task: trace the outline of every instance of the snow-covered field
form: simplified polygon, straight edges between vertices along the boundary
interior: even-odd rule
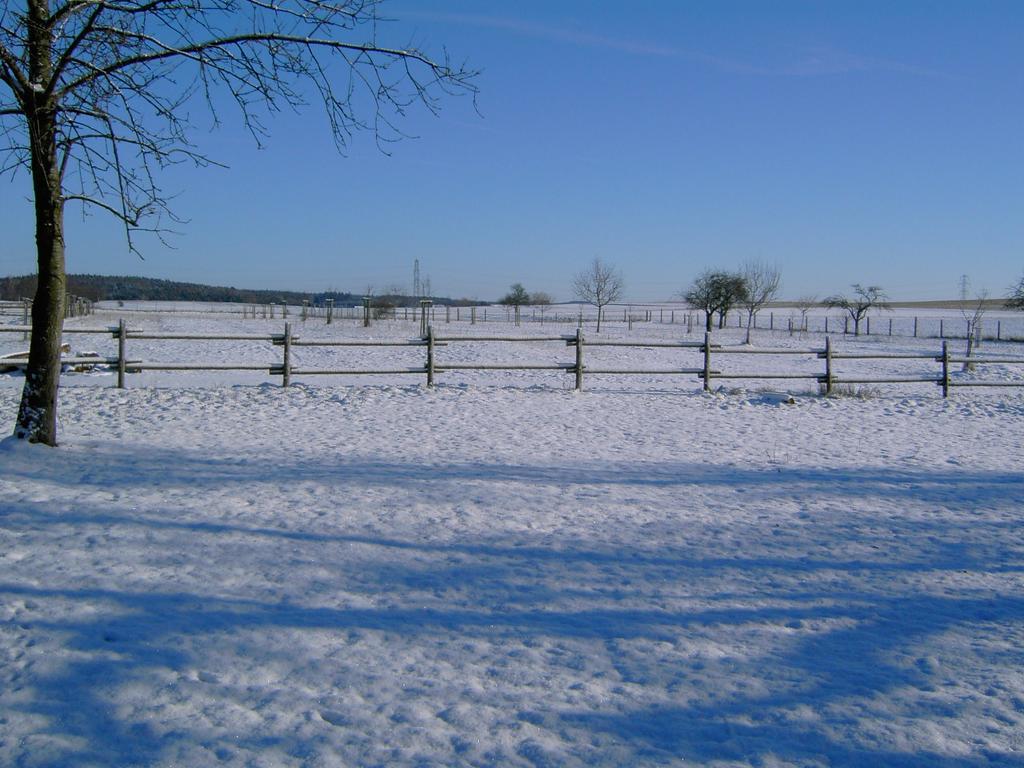
[[[68,375],[61,399],[61,449],[0,443],[0,764],[18,766],[876,765],[941,766],[1024,765],[1024,393],[1020,390],[958,390],[945,402],[934,385],[872,386],[865,397],[821,398],[810,383],[728,382],[720,392],[702,394],[695,376],[589,377],[581,394],[563,372],[442,373],[433,391],[419,377],[307,378],[284,390],[276,377],[255,373],[146,373],[129,376],[127,390],[113,389],[111,373]],[[131,341],[128,354],[144,359],[278,362],[281,350],[265,344]],[[571,363],[571,348],[540,344],[442,347],[439,359]],[[131,325],[163,330],[280,332],[281,322],[153,314]],[[695,365],[694,351],[592,348],[588,364]],[[344,360],[422,363],[422,350],[298,349],[306,366]],[[310,324],[300,335],[412,337],[413,324]],[[10,431],[20,389],[17,376],[0,376],[0,410]],[[856,345],[882,351],[936,349],[935,340],[870,339]],[[758,345],[820,347],[822,338],[764,334]],[[73,345],[112,352],[110,338],[72,337]],[[974,375],[1019,379],[1024,369],[1006,364]],[[780,360],[750,357],[741,369],[771,370]],[[1023,357],[1018,345],[990,345],[985,353]],[[21,340],[0,338],[0,352],[24,348]],[[632,338],[680,332],[648,326]],[[71,321],[98,328],[111,316]],[[934,375],[935,363],[912,363]]]

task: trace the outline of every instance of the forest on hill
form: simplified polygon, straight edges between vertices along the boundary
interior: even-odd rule
[[[278,303],[301,304],[305,299],[315,305],[322,304],[330,298],[336,306],[361,306],[361,295],[348,292],[328,291],[306,293],[294,291],[251,289],[207,285],[135,276],[111,276],[80,274],[68,274],[67,279],[67,293],[93,301],[116,301],[120,300],[226,302],[259,304]],[[37,281],[36,275],[0,277],[0,300],[17,300],[35,295]],[[386,296],[377,299],[387,299],[391,305],[400,306],[415,303],[416,299],[406,296]],[[463,303],[440,297],[430,297],[438,304],[458,304]]]

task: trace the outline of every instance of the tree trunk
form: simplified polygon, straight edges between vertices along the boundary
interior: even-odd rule
[[[705,311],[706,319],[706,332],[710,333],[713,329],[713,311]]]
[[[598,304],[597,307],[597,320],[596,333],[600,333],[602,314],[602,305]]]
[[[56,419],[62,333],[66,287],[63,230],[63,210],[59,192],[55,195],[35,184],[38,276],[37,288],[32,308],[32,330],[26,376],[15,432],[16,437],[55,446],[57,439]]]
[[[34,199],[38,269],[38,282],[32,310],[32,328],[29,354],[22,397],[14,433],[18,438],[53,446],[57,445],[57,397],[61,364],[60,359],[66,285],[64,243],[62,183],[57,157],[56,109],[52,103],[29,104],[27,111],[31,151],[31,165]],[[34,82],[45,82],[49,71],[48,36],[33,41],[31,74]],[[44,3],[32,3],[32,10],[39,15],[48,13]]]
[[[975,343],[975,336],[973,323],[969,320],[967,326],[966,343],[965,358],[970,358],[973,354]],[[975,367],[973,362],[965,361],[962,366],[962,371],[967,372],[973,371]]]

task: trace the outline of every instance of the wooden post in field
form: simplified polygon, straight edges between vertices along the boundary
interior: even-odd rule
[[[889,324],[888,335],[891,337],[893,334],[893,320],[890,316],[889,320]]]
[[[122,317],[119,321],[118,332],[117,388],[121,389],[125,389],[126,355],[125,357],[126,339],[126,326],[125,321]]]
[[[941,339],[945,339],[944,332],[944,321],[941,317],[940,320],[940,332],[939,334]]]
[[[429,320],[431,300],[427,299],[420,299],[420,332],[422,337],[426,337],[430,324]]]
[[[475,325],[476,323],[476,308],[477,307],[473,306],[470,313],[471,315],[471,325]]]
[[[918,317],[916,316],[914,317],[913,336],[915,338],[917,338],[918,334]]]
[[[575,343],[576,348],[575,353],[575,389],[580,392],[583,387],[584,353],[584,338],[581,327],[577,327]]]
[[[831,395],[833,387],[832,358],[832,353],[831,340],[830,336],[826,336],[825,343],[825,392],[826,396]]]
[[[998,321],[997,322],[997,329],[996,340],[999,341],[1001,340],[1001,320],[1000,320]]]
[[[334,298],[327,298],[326,301],[326,324],[329,325],[332,323],[333,316],[334,302]]]
[[[372,297],[368,296],[362,297],[363,307],[363,327],[369,327],[371,323],[371,310],[370,306]]]
[[[824,333],[827,335],[829,332],[829,318],[827,314],[825,317]]]
[[[948,398],[949,390],[949,365],[948,342],[943,339],[942,352],[942,384],[943,398]]]
[[[866,319],[866,333],[869,337],[871,334],[871,318],[869,315]]]
[[[434,368],[435,362],[434,357],[435,353],[434,338],[432,325],[428,325],[426,330],[427,348],[427,387],[434,387]]]
[[[710,391],[711,352],[711,346],[710,342],[711,334],[705,330],[703,350],[704,354],[702,375],[703,383],[703,391]]]
[[[302,303],[301,318],[302,322],[306,322],[309,310],[309,301],[304,299]]]
[[[283,352],[282,379],[282,387],[290,387],[291,366],[290,359],[291,343],[292,339],[290,323],[286,322],[284,329]]]

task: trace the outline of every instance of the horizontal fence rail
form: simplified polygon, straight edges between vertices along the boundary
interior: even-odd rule
[[[432,326],[427,326],[425,336],[403,340],[317,339],[293,336],[291,323],[285,323],[283,334],[219,334],[141,331],[129,329],[123,318],[117,326],[105,328],[64,328],[64,334],[105,334],[117,340],[118,356],[72,356],[61,359],[65,368],[108,366],[117,370],[117,387],[126,387],[125,374],[146,371],[261,371],[281,379],[286,387],[295,376],[405,375],[410,374],[425,376],[427,385],[433,387],[437,373],[465,371],[559,371],[575,375],[575,389],[582,390],[585,375],[685,375],[697,377],[706,391],[714,380],[802,380],[816,382],[824,394],[832,394],[838,385],[923,383],[941,386],[944,398],[955,387],[1023,387],[1024,380],[963,380],[951,376],[951,365],[1024,365],[1024,357],[973,357],[951,356],[945,340],[939,353],[842,352],[834,349],[830,335],[825,338],[825,348],[759,348],[748,345],[724,346],[712,342],[711,333],[705,333],[702,341],[690,341],[586,339],[581,327],[572,335],[544,336],[437,336]],[[283,349],[280,363],[228,362],[153,362],[128,357],[127,346],[131,340],[170,340],[204,342],[259,342]],[[345,347],[420,348],[426,352],[423,365],[358,367],[312,367],[293,364],[292,349],[298,347]],[[438,349],[461,344],[517,343],[556,343],[572,350],[573,361],[545,363],[508,362],[451,362],[438,359]],[[585,349],[604,347],[642,349],[669,348],[694,351],[700,355],[700,366],[614,368],[586,365]],[[713,366],[713,359],[741,359],[746,356],[800,357],[823,361],[823,371],[725,371]],[[835,361],[863,361],[867,360],[895,361],[914,360],[935,362],[940,367],[937,373],[856,375],[836,372]],[[0,372],[27,367],[27,352],[0,358]],[[30,333],[30,326],[0,326],[0,333]]]

